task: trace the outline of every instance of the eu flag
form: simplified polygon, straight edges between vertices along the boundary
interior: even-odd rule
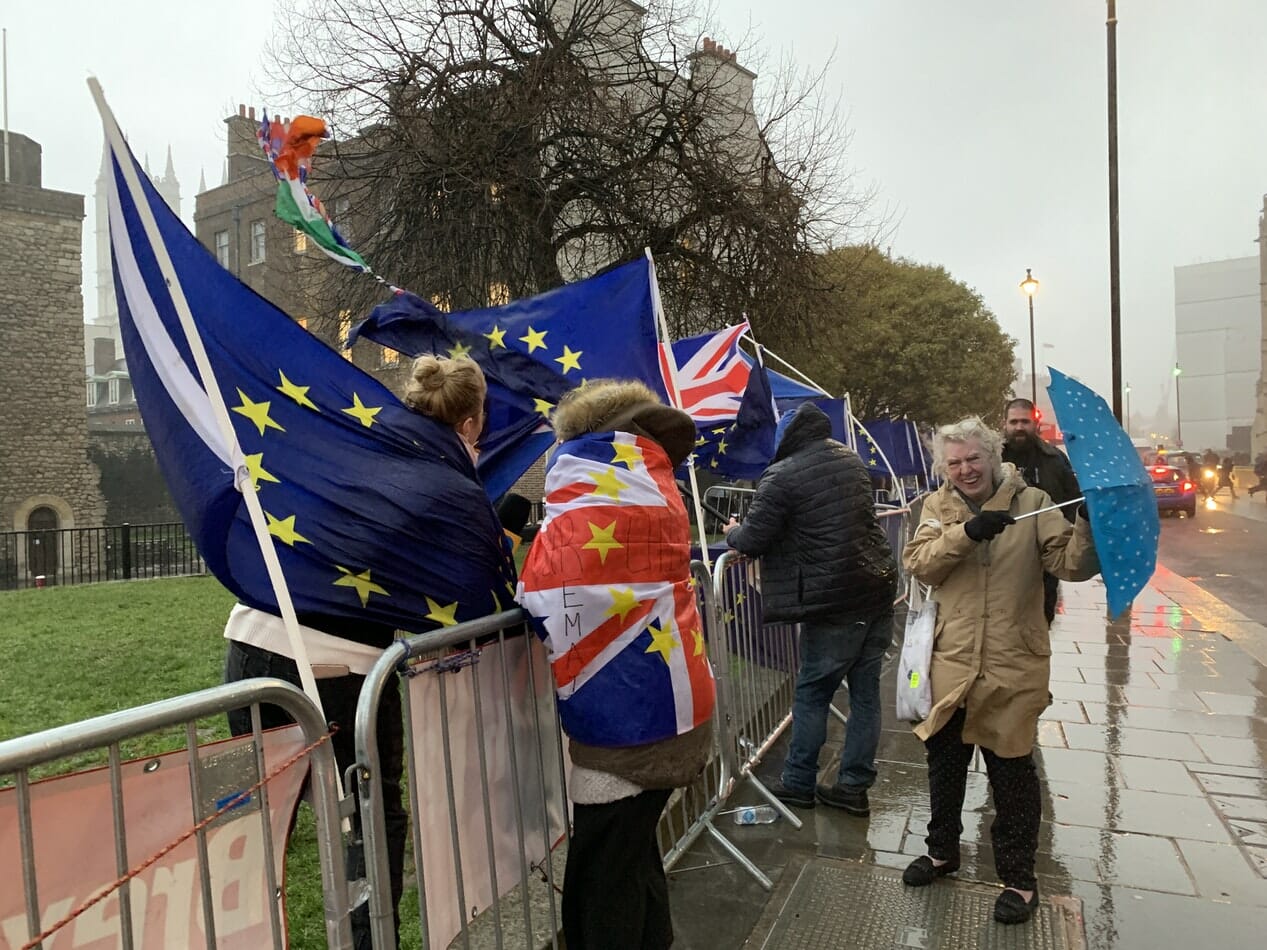
[[[408,355],[469,356],[482,367],[489,385],[489,423],[481,442],[480,472],[490,496],[497,498],[554,442],[547,418],[564,393],[592,378],[611,377],[642,380],[667,401],[658,355],[649,260],[642,258],[584,280],[501,306],[447,314],[414,294],[402,292],[378,307],[349,334],[349,344],[361,336]]]
[[[515,579],[495,513],[454,430],[408,409],[390,392],[220,267],[166,206],[127,150],[113,153],[109,200],[110,233],[124,350],[140,410],[170,491],[210,571],[245,604],[273,613],[280,613],[240,492],[257,491],[300,619],[334,618],[419,632],[485,615],[511,603]],[[229,445],[218,427],[183,330],[167,280],[173,276],[183,290],[237,436]],[[138,206],[122,174],[127,162],[137,171],[143,193]],[[162,272],[156,249],[165,247],[175,275]],[[146,217],[156,222],[156,233],[147,232]]]
[[[775,453],[775,433],[777,422],[769,379],[765,367],[759,362],[752,366],[736,418],[731,424],[700,428],[696,443],[695,464],[697,468],[726,478],[754,480],[760,477]]]

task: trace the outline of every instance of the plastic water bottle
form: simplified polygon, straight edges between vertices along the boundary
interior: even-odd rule
[[[759,806],[747,806],[737,809],[734,813],[734,822],[739,825],[769,824],[778,819],[778,813],[771,805],[761,805]]]

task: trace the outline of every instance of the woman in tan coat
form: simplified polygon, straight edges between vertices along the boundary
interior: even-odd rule
[[[1072,525],[1055,509],[1017,521],[1018,517],[1052,505],[1047,493],[1027,486],[1010,464],[1001,463],[1001,437],[974,416],[936,432],[933,445],[935,470],[947,481],[925,501],[918,528],[902,553],[905,567],[923,582],[934,586],[938,609],[931,672],[933,704],[929,717],[914,729],[927,748],[931,812],[926,841],[929,851],[906,868],[903,881],[910,886],[924,886],[960,867],[959,842],[967,772],[975,745],[984,752],[996,815],[990,830],[997,873],[1005,888],[995,903],[995,919],[1007,924],[1028,920],[1039,898],[1033,867],[1042,809],[1032,751],[1038,717],[1049,703],[1050,645],[1043,607],[1043,571],[1067,581],[1087,580],[1099,571],[1088,523],[1081,513]]]

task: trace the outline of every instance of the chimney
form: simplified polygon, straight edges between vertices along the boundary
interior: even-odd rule
[[[114,365],[116,361],[114,339],[110,337],[93,337],[93,375],[103,375],[114,369]]]
[[[266,170],[263,156],[260,150],[257,139],[258,122],[255,107],[239,104],[237,115],[232,115],[225,119],[227,130],[227,146],[228,182],[230,183],[256,175]]]

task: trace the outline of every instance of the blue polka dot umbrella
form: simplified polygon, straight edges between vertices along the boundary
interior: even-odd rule
[[[1069,457],[1085,497],[1089,520],[1106,587],[1109,612],[1115,617],[1129,607],[1154,573],[1160,528],[1159,518],[1152,482],[1127,433],[1122,429],[1103,398],[1083,384],[1052,368],[1048,392],[1064,437]]]

